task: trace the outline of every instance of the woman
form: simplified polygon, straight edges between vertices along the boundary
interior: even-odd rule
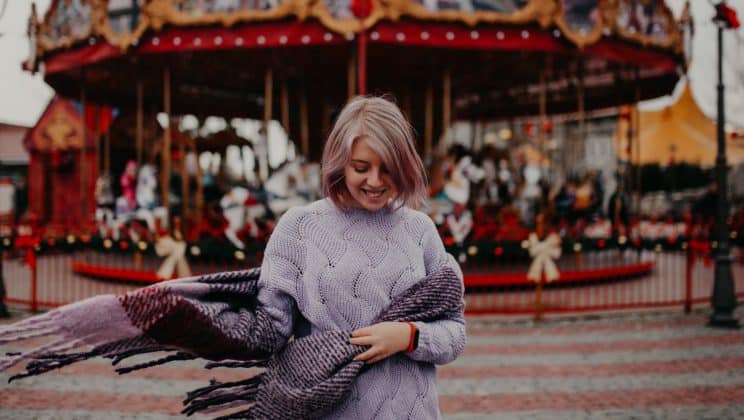
[[[329,330],[353,331],[349,342],[367,348],[354,359],[365,362],[368,368],[356,379],[346,400],[328,414],[326,418],[385,419],[399,418],[422,419],[439,418],[435,365],[452,362],[462,352],[466,340],[463,314],[428,323],[385,322],[369,325],[390,303],[393,298],[433,271],[448,265],[461,273],[454,259],[446,253],[434,224],[427,215],[416,210],[424,201],[426,189],[423,164],[416,151],[411,128],[396,105],[385,99],[374,97],[358,97],[351,100],[340,113],[323,151],[322,170],[325,198],[305,206],[291,209],[280,220],[267,246],[261,270],[258,299],[270,315],[279,336],[277,346],[281,347],[292,336],[297,338]]]

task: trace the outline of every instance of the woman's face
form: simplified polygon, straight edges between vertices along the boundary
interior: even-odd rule
[[[360,138],[355,141],[352,147],[351,156],[345,168],[345,185],[353,201],[351,205],[358,208],[363,208],[370,211],[376,211],[381,209],[395,196],[396,192],[392,176],[384,165],[380,156],[369,146],[366,138]]]

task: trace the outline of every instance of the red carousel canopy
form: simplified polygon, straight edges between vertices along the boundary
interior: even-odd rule
[[[538,115],[542,104],[547,114],[575,112],[580,94],[583,110],[611,107],[670,92],[683,68],[682,39],[678,26],[663,0],[127,0],[54,0],[42,22],[32,16],[29,33],[36,48],[25,67],[42,70],[48,83],[63,95],[78,96],[84,86],[89,100],[125,108],[135,106],[135,83],[144,83],[145,101],[152,109],[162,109],[163,71],[167,67],[171,75],[173,112],[258,117],[265,115],[266,81],[274,81],[269,89],[287,91],[287,102],[297,104],[301,96],[309,101],[309,118],[316,134],[326,127],[333,110],[351,94],[361,92],[393,92],[418,127],[426,126],[425,97],[450,118],[493,119],[521,115]],[[299,112],[292,105],[291,118]]]

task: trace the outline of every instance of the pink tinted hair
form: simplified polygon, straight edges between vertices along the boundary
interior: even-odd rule
[[[348,194],[344,179],[344,170],[351,157],[351,152],[354,141],[360,138],[367,138],[368,145],[378,154],[392,177],[398,194],[394,200],[397,206],[406,206],[416,209],[420,208],[425,202],[427,191],[424,166],[416,150],[412,128],[398,107],[393,102],[381,97],[368,97],[358,96],[350,100],[341,111],[325,144],[321,164],[324,195],[331,198],[338,206],[343,207],[340,197]]]

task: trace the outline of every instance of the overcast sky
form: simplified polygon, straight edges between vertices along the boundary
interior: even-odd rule
[[[54,92],[43,81],[40,75],[32,75],[21,70],[21,63],[28,56],[29,44],[26,32],[27,19],[31,9],[32,0],[0,0],[0,7],[6,2],[6,10],[0,21],[0,122],[29,126],[34,124]],[[692,84],[693,94],[701,108],[709,117],[714,118],[716,111],[716,29],[710,20],[713,14],[713,8],[707,0],[695,0],[691,2],[695,20],[696,30],[693,48],[693,62],[688,74]],[[727,31],[725,42],[725,71],[727,119],[744,128],[744,26],[736,32]],[[737,10],[740,20],[744,22],[744,0],[728,0],[730,4]],[[684,0],[666,0],[668,4],[678,17],[684,5]],[[38,15],[43,16],[51,0],[36,0]],[[671,99],[662,99],[645,104],[647,109],[662,107],[669,103]]]

